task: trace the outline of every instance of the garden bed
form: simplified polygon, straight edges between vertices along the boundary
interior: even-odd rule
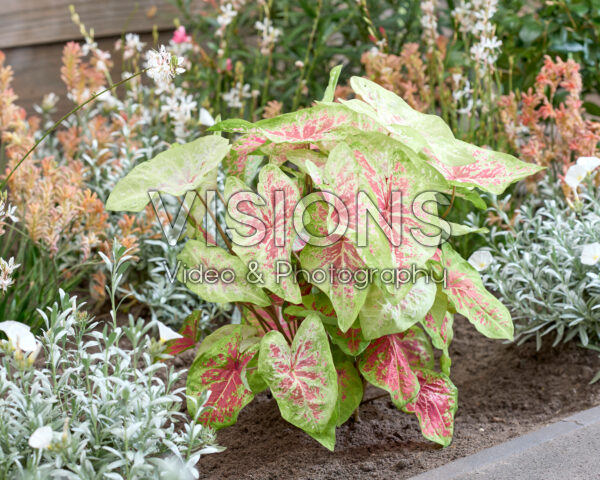
[[[406,478],[510,439],[576,411],[600,404],[600,386],[587,384],[599,368],[598,354],[569,344],[550,351],[549,345],[537,353],[533,342],[520,346],[487,339],[478,333],[460,316],[456,323],[456,336],[451,349],[453,361],[452,378],[460,392],[453,444],[444,449],[422,438],[416,419],[397,410],[387,398],[380,398],[361,406],[359,424],[352,419],[337,430],[336,452],[331,453],[305,434],[283,420],[273,399],[266,393],[261,394],[241,412],[237,424],[218,433],[218,442],[228,449],[219,455],[203,457],[199,465],[201,479],[349,479],[366,478],[375,479]],[[382,392],[371,387],[365,393],[366,399],[377,396]]]

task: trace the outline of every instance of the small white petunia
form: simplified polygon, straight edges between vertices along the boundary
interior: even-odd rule
[[[469,257],[468,262],[478,271],[483,271],[493,263],[494,259],[492,255],[489,251],[485,250],[477,250]]]
[[[199,121],[200,124],[206,126],[210,127],[214,125],[215,121],[211,114],[205,108],[201,108],[200,110]]]
[[[600,259],[600,243],[596,242],[595,243],[589,244],[584,245],[583,248],[580,259],[582,264],[587,265],[593,265],[597,263]]]
[[[600,158],[594,156],[590,157],[579,157],[576,163],[577,165],[583,167],[588,173],[591,172],[600,166]]]
[[[165,325],[161,321],[157,321],[159,332],[160,341],[165,342],[176,339],[183,338],[183,336]]]
[[[571,189],[576,190],[579,185],[584,179],[588,173],[587,168],[583,165],[577,164],[569,167],[565,176],[565,181]]]
[[[53,433],[52,427],[47,426],[37,428],[30,437],[28,442],[30,447],[37,449],[45,449],[49,447],[52,441]]]
[[[17,321],[9,320],[0,323],[0,331],[3,331],[14,346],[25,352],[32,352],[36,350],[38,342],[30,331],[30,327]]]

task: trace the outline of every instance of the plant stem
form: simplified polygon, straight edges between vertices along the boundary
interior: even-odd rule
[[[218,221],[214,213],[209,208],[200,194],[198,194],[198,197],[205,208],[211,217],[214,222],[219,233],[223,240],[226,244],[230,254],[235,255],[232,246],[231,242],[223,230]]]
[[[450,212],[453,206],[453,204],[455,200],[456,191],[456,187],[453,187],[452,195],[450,203],[446,210],[442,215],[441,218],[446,218],[446,217]]]
[[[296,110],[298,106],[300,100],[300,96],[303,86],[305,72],[306,72],[311,50],[313,45],[316,32],[320,18],[322,8],[323,0],[318,0],[316,8],[316,14],[309,40],[300,76],[294,97],[292,110]]]
[[[42,141],[46,139],[54,130],[60,126],[62,122],[75,113],[82,109],[86,105],[90,103],[103,94],[125,83],[149,70],[145,69],[136,73],[129,77],[109,86],[100,92],[93,95],[87,100],[79,105],[63,116],[48,129],[44,133],[42,137],[30,148],[24,156],[9,173],[0,186],[0,191],[4,189],[13,174],[19,166],[23,163]]]

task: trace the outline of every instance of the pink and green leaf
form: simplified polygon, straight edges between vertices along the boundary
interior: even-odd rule
[[[497,195],[502,193],[509,185],[536,173],[545,168],[534,164],[523,162],[508,154],[481,148],[456,140],[465,152],[471,156],[472,162],[465,165],[450,165],[442,161],[432,152],[426,149],[425,153],[429,157],[431,165],[441,173],[451,185],[471,187],[476,187]]]
[[[394,261],[392,266],[400,269],[423,265],[435,252],[435,240],[440,238],[439,219],[435,211],[430,213],[424,206],[430,202],[435,205],[435,192],[445,191],[448,187],[442,176],[400,143],[383,134],[372,133],[355,136],[351,145],[352,151],[367,179],[378,209],[388,225],[384,225],[384,235],[391,247]]]
[[[399,334],[383,336],[371,342],[359,358],[359,369],[363,376],[372,384],[390,393],[392,401],[397,408],[401,408],[417,396],[419,389],[419,382],[410,365],[403,343],[403,337]]]
[[[502,193],[507,186],[541,170],[539,166],[522,162],[509,155],[474,146],[456,139],[447,124],[439,116],[425,114],[412,109],[406,102],[396,95],[373,82],[363,78],[353,77],[350,82],[353,88],[371,108],[371,116],[388,129],[399,140],[404,142],[417,153],[422,153],[434,167],[440,171],[450,183],[457,185],[475,186],[497,194]],[[361,110],[365,113],[370,110],[363,106]],[[350,109],[356,102],[352,104],[345,103]]]
[[[342,332],[346,332],[355,321],[367,297],[368,287],[356,281],[357,272],[361,271],[364,273],[366,266],[352,243],[347,237],[342,237],[332,245],[324,247],[306,245],[300,255],[300,261],[302,268],[312,273],[311,278],[316,270],[321,270],[325,272],[323,281],[316,284],[330,299],[337,315],[339,326]],[[340,277],[339,272],[343,270],[348,271],[348,279]]]
[[[405,406],[404,410],[417,416],[424,437],[446,447],[451,443],[454,429],[454,418],[457,407],[458,390],[446,375],[427,370],[417,372],[420,385],[420,389],[416,398]]]
[[[220,247],[206,245],[204,241],[189,240],[177,257],[181,264],[180,268],[177,273],[178,280],[186,284],[189,289],[205,300],[215,303],[248,302],[261,306],[268,306],[271,302],[259,285],[253,284],[247,281],[248,267],[241,259],[228,253]],[[224,270],[230,270],[234,276],[234,280],[230,282],[229,274],[224,275]],[[209,277],[207,272],[214,269],[215,274]],[[199,274],[201,268],[203,275]]]
[[[359,324],[356,321],[346,332],[342,332],[337,325],[324,325],[331,338],[332,343],[336,345],[347,355],[355,357],[361,354],[366,349],[370,342],[371,341],[365,339],[363,335]]]
[[[170,355],[176,355],[182,353],[182,352],[195,347],[198,343],[202,334],[202,330],[200,326],[202,319],[202,310],[195,310],[185,319],[179,332],[183,337],[170,341],[167,351]]]
[[[398,335],[400,344],[412,370],[415,371],[422,369],[432,369],[435,364],[435,358],[433,349],[429,337],[421,328],[415,326]]]
[[[368,297],[363,306],[359,316],[361,328],[365,338],[370,340],[391,334],[399,333],[408,329],[418,322],[424,319],[434,302],[437,288],[431,279],[422,276],[413,284],[408,283],[405,287],[395,290],[395,295],[390,294],[387,290],[383,290],[375,285],[371,286]]]
[[[267,140],[262,136],[252,133],[240,137],[231,145],[231,149],[223,161],[223,165],[224,171],[227,176],[234,176],[248,182],[252,177],[256,170],[257,164],[261,161],[261,156],[254,153],[264,145]]]
[[[252,192],[238,179],[231,177],[227,179],[225,190],[226,197],[230,200],[233,194],[244,201],[239,203],[237,209],[228,208],[227,222],[232,232],[235,253],[248,265],[252,262],[256,262],[257,272],[262,278],[262,286],[293,304],[301,303],[300,291],[293,275],[288,275],[277,280],[275,273],[278,265],[291,265],[291,252],[294,235],[293,220],[293,213],[300,196],[296,185],[277,166],[270,164],[262,168],[259,177],[258,196]],[[258,231],[262,236],[262,240],[250,242],[246,239]],[[280,236],[283,242],[278,242],[276,236]],[[280,206],[276,200],[278,194]],[[261,201],[262,205],[258,204],[257,199]],[[243,224],[244,219],[247,223]]]
[[[390,268],[394,266],[391,253],[391,245],[384,231],[371,218],[366,225],[366,245],[358,246],[358,235],[361,222],[368,217],[368,202],[365,197],[359,197],[360,192],[372,201],[373,205],[377,205],[369,180],[371,172],[365,171],[364,166],[360,164],[354,153],[347,144],[340,142],[330,153],[321,179],[322,183],[317,186],[323,190],[335,195],[347,209],[347,223],[345,218],[346,211],[339,212],[336,208],[330,208],[328,219],[327,232],[334,232],[339,224],[348,224],[344,236],[354,243],[357,253],[367,266],[379,268]],[[313,176],[313,181],[318,184],[319,178]]]
[[[250,327],[241,325],[228,325],[216,331],[205,339],[188,373],[187,382],[187,394],[191,396],[210,390],[206,406],[210,407],[200,416],[200,421],[217,429],[234,424],[241,409],[253,399],[254,395],[244,384],[242,373],[246,366],[258,352],[259,344],[259,338],[255,336],[256,330]],[[193,410],[193,404],[188,401],[188,408]]]
[[[447,273],[447,282],[443,289],[449,300],[456,310],[467,318],[479,332],[490,338],[513,340],[514,329],[510,313],[498,299],[485,289],[479,273],[465,260],[447,244],[442,246],[442,264]]]
[[[308,433],[317,434],[323,433],[328,429],[332,416],[336,410],[338,392],[337,375],[330,350],[327,335],[318,316],[314,314],[307,317],[300,326],[290,348],[282,335],[278,332],[270,332],[263,337],[260,347],[260,354],[258,363],[260,375],[270,388],[284,419]]]
[[[344,139],[349,133],[345,127],[358,128],[364,128],[370,131],[377,128],[375,123],[372,119],[358,114],[340,104],[321,105],[281,115],[275,118],[262,120],[256,123],[255,127],[266,137],[274,143],[310,143]]]
[[[453,329],[452,331],[453,315],[447,312],[448,300],[440,285],[436,294],[436,299],[427,315],[421,322],[421,324],[430,337],[434,347],[447,352],[453,337]]]

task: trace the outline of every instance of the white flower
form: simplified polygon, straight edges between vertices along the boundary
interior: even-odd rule
[[[52,427],[47,426],[37,428],[30,437],[28,442],[30,447],[37,449],[45,449],[49,447],[52,441],[53,433]]]
[[[587,265],[593,265],[597,263],[600,259],[600,243],[596,242],[595,243],[589,244],[584,245],[583,248],[580,259],[582,264]]]
[[[252,94],[250,91],[250,85],[246,84],[242,86],[240,82],[237,82],[235,86],[228,92],[223,94],[223,99],[227,104],[229,108],[242,108],[243,106],[242,99],[251,98]]]
[[[7,289],[13,282],[11,277],[13,273],[21,264],[15,264],[14,257],[11,257],[7,263],[3,258],[0,257],[0,289],[5,293]]]
[[[137,52],[141,52],[146,44],[145,42],[141,42],[139,35],[132,33],[127,33],[125,36],[125,46],[123,54],[123,59],[126,60],[132,58]]]
[[[86,38],[86,43],[81,46],[81,51],[84,57],[85,56],[86,56],[97,49],[98,47],[97,43],[93,41],[89,38]]]
[[[222,37],[226,28],[232,21],[236,17],[238,12],[236,11],[231,3],[226,4],[220,7],[221,11],[221,15],[217,16],[217,23],[219,24],[219,28],[216,33],[217,36]]]
[[[214,125],[215,121],[211,114],[205,108],[201,108],[200,110],[199,119],[199,123],[202,125],[210,127]]]
[[[16,206],[12,206],[11,204],[5,202],[4,200],[0,199],[0,223],[5,219],[3,218],[8,218],[14,222],[18,222],[19,220],[15,214],[16,210]]]
[[[586,169],[586,170],[589,174],[591,172],[600,166],[600,158],[593,156],[591,157],[582,157],[578,158],[576,164]]]
[[[495,261],[492,255],[489,251],[480,249],[476,251],[469,257],[468,261],[470,265],[474,267],[478,271],[482,271],[486,269],[490,265]]]
[[[159,51],[153,50],[149,50],[146,54],[146,67],[148,76],[154,80],[159,88],[163,90],[166,90],[172,79],[178,74],[182,73],[186,70],[179,66],[183,63],[183,58],[174,56],[166,50],[165,46],[161,45]]]
[[[182,335],[176,332],[159,321],[157,321],[159,332],[160,341],[165,342],[183,337]]]
[[[274,28],[272,23],[269,18],[265,18],[262,22],[258,21],[255,23],[255,27],[258,31],[262,33],[261,44],[260,42],[261,49],[261,53],[265,55],[269,53],[271,48],[277,41],[281,35],[281,30]]]
[[[0,331],[3,331],[15,347],[25,352],[34,352],[37,348],[37,341],[34,336],[30,331],[30,327],[22,323],[10,320],[0,322]]]
[[[54,93],[50,92],[43,97],[42,104],[41,106],[44,111],[49,111],[53,109],[59,101],[59,97]]]
[[[123,106],[122,102],[109,91],[108,91],[97,97],[98,100],[103,103],[104,106],[108,109],[114,109],[116,108],[121,109]]]
[[[184,91],[180,88],[175,88],[170,92],[170,96],[165,96],[161,97],[163,104],[161,107],[161,113],[167,115],[173,122],[175,136],[179,142],[183,143],[188,133],[186,126],[192,118],[192,112],[197,108],[197,102],[193,100],[193,95],[185,95]]]
[[[585,165],[577,164],[569,167],[565,176],[565,181],[571,189],[576,190],[580,183],[581,183],[588,173],[588,169]]]

